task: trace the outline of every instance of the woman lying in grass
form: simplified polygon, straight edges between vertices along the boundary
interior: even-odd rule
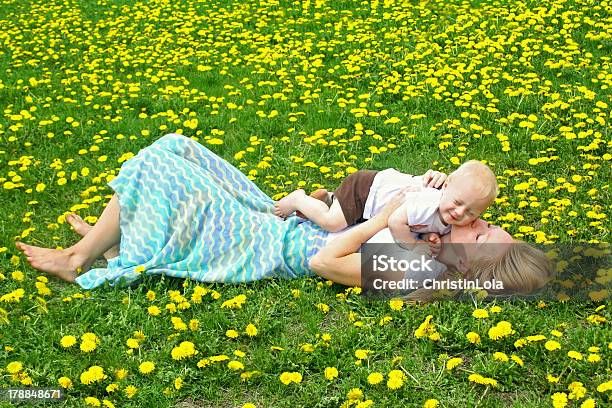
[[[314,273],[341,284],[359,287],[361,280],[361,256],[358,252],[362,244],[387,227],[389,215],[403,203],[401,194],[394,198],[382,212],[373,218],[342,233],[332,234],[296,216],[284,221],[274,215],[274,202],[240,171],[192,139],[171,133],[161,138],[124,164],[117,177],[109,183],[116,193],[92,228],[74,216],[67,219],[84,237],[73,246],[60,250],[35,247],[18,242],[17,246],[25,255],[31,266],[68,282],[75,282],[85,289],[96,288],[104,283],[133,282],[143,273],[160,274],[206,282],[247,282],[271,277],[294,278]],[[540,287],[547,281],[549,274],[547,259],[542,252],[524,243],[516,243],[508,233],[481,220],[467,226],[454,228],[443,238],[438,260],[472,278],[489,279],[494,277],[504,283],[505,288],[524,293]],[[480,243],[484,241],[499,244],[485,254],[473,247],[459,253],[444,243]],[[89,269],[93,262],[105,252],[110,257],[107,268]]]

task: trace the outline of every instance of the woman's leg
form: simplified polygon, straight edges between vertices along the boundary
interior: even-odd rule
[[[29,263],[34,268],[50,274],[68,282],[74,282],[79,272],[87,270],[95,260],[108,250],[120,242],[119,213],[120,209],[116,193],[111,199],[101,215],[99,220],[85,236],[76,244],[68,248],[60,250],[32,246],[17,242],[17,246],[26,256]]]
[[[66,221],[70,224],[76,233],[82,237],[89,233],[93,227],[93,226],[82,219],[79,215],[75,214],[68,214],[66,217]],[[119,246],[115,245],[103,254],[104,258],[108,260],[115,257],[119,255]]]

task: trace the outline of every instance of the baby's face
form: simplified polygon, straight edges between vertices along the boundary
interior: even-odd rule
[[[454,180],[446,185],[440,202],[439,211],[442,219],[445,223],[450,225],[465,226],[476,220],[486,209],[490,204],[489,200],[482,198],[482,191],[477,186],[478,180],[468,180],[459,178]]]

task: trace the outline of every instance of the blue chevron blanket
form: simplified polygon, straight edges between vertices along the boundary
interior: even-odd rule
[[[273,201],[242,173],[230,164],[190,138],[175,134],[164,136],[123,164],[118,176],[109,183],[119,197],[121,239],[119,256],[110,260],[107,268],[92,269],[76,278],[76,282],[85,289],[97,287],[108,281],[111,285],[136,281],[143,274],[160,274],[206,282],[247,282],[271,277],[292,278],[311,274],[307,261],[323,246],[327,233],[311,222],[304,222],[295,216],[284,221],[273,215]]]

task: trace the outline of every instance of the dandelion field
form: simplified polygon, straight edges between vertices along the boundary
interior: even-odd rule
[[[595,292],[587,302],[571,299],[572,283],[557,300],[536,302],[444,302],[415,306],[398,301],[371,301],[350,289],[316,278],[237,285],[211,285],[145,276],[140,286],[81,291],[31,269],[13,245],[16,240],[48,247],[68,247],[78,238],[63,218],[72,211],[94,224],[113,191],[106,186],[126,160],[167,132],[189,135],[235,165],[275,200],[297,188],[335,188],[342,178],[360,168],[392,168],[417,174],[429,168],[449,172],[468,159],[486,160],[498,177],[501,193],[484,218],[526,241],[543,245],[609,242],[611,82],[611,2],[582,0],[516,1],[251,1],[48,1],[2,0],[0,11],[0,201],[0,387],[63,387],[66,398],[52,406],[161,407],[320,407],[607,406],[612,392],[609,284],[612,270],[603,268],[592,283]]]

